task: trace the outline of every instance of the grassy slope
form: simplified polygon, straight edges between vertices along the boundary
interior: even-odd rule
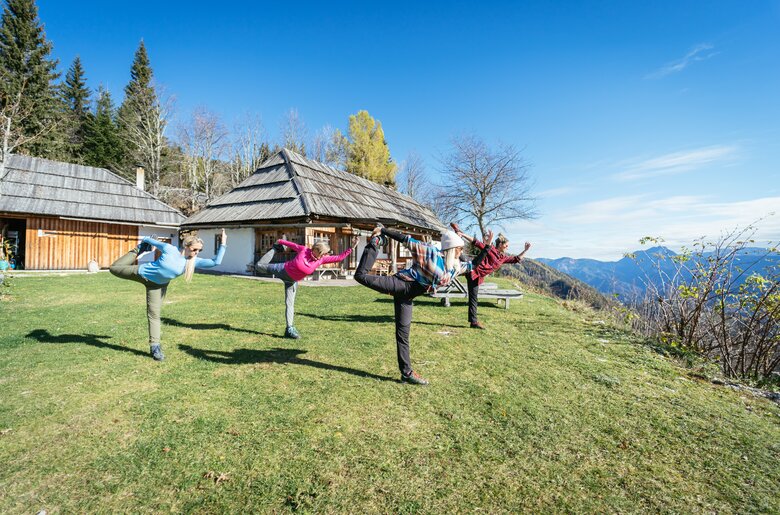
[[[486,302],[479,308],[490,331],[477,333],[465,327],[466,309],[462,300],[448,310],[425,298],[416,303],[411,346],[416,369],[433,382],[428,388],[398,384],[390,300],[362,287],[299,289],[297,326],[304,337],[299,342],[277,338],[283,329],[283,295],[281,285],[200,275],[189,285],[173,282],[163,311],[165,363],[148,359],[142,287],[103,275],[16,279],[15,301],[0,304],[0,512],[187,510],[221,511],[305,509],[319,511],[464,512],[480,507],[490,511],[622,511],[665,510],[692,512],[780,511],[780,409],[775,405],[686,377],[686,373],[621,333],[593,323],[592,315],[565,311],[554,300],[530,294],[506,311]],[[211,472],[226,475],[224,482],[203,476]]]

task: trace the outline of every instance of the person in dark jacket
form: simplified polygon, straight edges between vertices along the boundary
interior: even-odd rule
[[[484,325],[480,323],[477,317],[479,287],[487,276],[499,269],[504,264],[515,264],[520,262],[531,246],[530,242],[525,242],[524,251],[517,255],[509,255],[505,253],[509,246],[509,240],[500,232],[492,245],[493,231],[488,231],[484,242],[463,233],[456,223],[451,223],[452,228],[460,237],[469,242],[479,249],[480,253],[473,261],[473,270],[467,274],[467,283],[469,298],[468,320],[471,328],[480,329],[485,329]]]
[[[378,226],[364,250],[354,277],[357,282],[381,293],[393,295],[395,307],[395,316],[397,356],[402,382],[419,385],[427,385],[428,381],[412,370],[409,349],[409,338],[414,297],[448,286],[456,276],[471,271],[471,263],[464,263],[459,260],[464,244],[463,240],[452,231],[447,230],[442,234],[440,251],[435,245],[416,240],[408,235]],[[412,265],[392,276],[377,276],[369,274],[376,259],[379,247],[385,244],[387,236],[405,245],[412,255]]]

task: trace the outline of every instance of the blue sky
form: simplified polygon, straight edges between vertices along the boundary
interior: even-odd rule
[[[432,179],[438,179],[438,160],[453,135],[473,133],[492,143],[500,141],[518,146],[532,165],[540,217],[532,222],[516,222],[505,228],[517,252],[525,239],[534,243],[530,256],[616,259],[637,247],[641,236],[662,236],[672,248],[771,215],[760,224],[758,241],[780,240],[780,0],[735,1],[579,2],[390,2],[380,5],[364,2],[69,2],[38,0],[40,15],[63,71],[80,55],[92,88],[103,82],[119,101],[139,39],[145,40],[157,80],[176,98],[178,119],[185,120],[197,105],[219,114],[228,127],[247,114],[260,115],[269,137],[276,137],[282,116],[294,107],[312,134],[327,124],[346,130],[348,116],[363,108],[382,122],[393,159],[400,162],[413,150],[423,156]]]

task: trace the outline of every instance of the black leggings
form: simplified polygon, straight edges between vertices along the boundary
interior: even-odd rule
[[[409,375],[412,371],[409,348],[409,338],[414,298],[426,292],[426,288],[415,281],[405,281],[396,276],[382,276],[368,275],[377,257],[378,249],[370,242],[365,248],[362,255],[354,277],[357,282],[378,292],[392,295],[394,299],[397,354],[399,368],[402,374]]]
[[[469,324],[474,324],[478,322],[477,316],[479,289],[479,279],[471,279],[471,274],[467,272],[468,302],[469,300],[468,317]]]

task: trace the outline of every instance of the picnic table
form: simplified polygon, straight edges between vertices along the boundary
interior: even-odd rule
[[[339,278],[342,274],[342,269],[339,267],[318,267],[312,275],[318,280],[322,279],[329,276],[333,278]]]
[[[494,283],[483,283],[479,288],[479,299],[494,299],[497,301],[503,300],[505,309],[509,309],[510,300],[522,298],[523,293],[517,290],[511,289],[498,289],[498,285]],[[450,307],[450,298],[468,298],[468,291],[466,287],[459,279],[455,278],[449,286],[429,295],[434,298],[439,298],[445,307]]]

